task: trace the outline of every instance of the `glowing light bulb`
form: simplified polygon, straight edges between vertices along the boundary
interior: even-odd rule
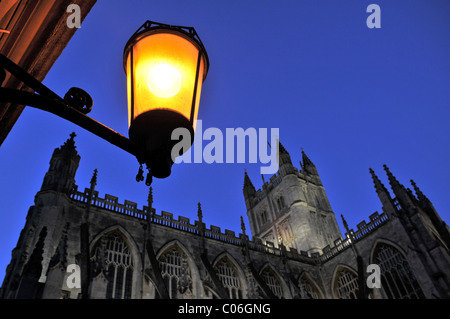
[[[148,74],[147,83],[148,87],[153,94],[159,97],[164,98],[168,98],[173,96],[177,94],[180,89],[181,85],[181,78],[180,74],[177,69],[172,66],[168,64],[158,64],[151,69]]]

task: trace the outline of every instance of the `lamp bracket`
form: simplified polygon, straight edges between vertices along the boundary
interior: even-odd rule
[[[116,146],[135,156],[140,164],[144,162],[148,155],[143,153],[133,141],[99,122],[86,115],[92,110],[93,100],[87,92],[79,88],[74,87],[68,90],[63,99],[19,66],[4,55],[0,53],[0,103],[8,104],[12,107],[19,105],[31,106],[54,114],[71,122],[83,128]],[[6,77],[6,71],[19,80],[32,91],[10,88],[1,86]]]

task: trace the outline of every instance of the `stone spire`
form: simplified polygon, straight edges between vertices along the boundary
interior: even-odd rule
[[[407,209],[412,206],[414,205],[410,196],[410,195],[403,185],[399,183],[399,182],[395,177],[390,171],[387,165],[383,165],[384,169],[385,170],[389,180],[389,182],[394,193],[399,203],[402,208]]]
[[[436,229],[441,238],[446,244],[446,246],[450,248],[450,230],[446,224],[442,219],[434,207],[432,203],[423,193],[414,181],[410,180],[411,183],[414,189],[418,199],[418,204],[421,209],[428,215],[432,223]]]
[[[80,157],[77,152],[74,139],[77,134],[72,133],[69,138],[61,147],[54,150],[50,163],[50,167],[45,176],[41,189],[41,191],[45,191],[52,190],[67,194],[71,192],[75,183],[75,177],[76,171],[79,165]]]
[[[66,140],[66,141],[61,147],[61,151],[63,151],[71,155],[73,154],[71,153],[76,153],[78,156],[78,154],[76,150],[75,142],[74,138],[76,137],[76,133],[74,132],[73,131],[70,135],[69,134],[70,138]]]
[[[344,214],[341,214],[341,218],[343,223],[343,225],[346,231],[346,233],[350,234],[350,232],[348,224],[343,215]]]
[[[413,186],[415,192],[419,201],[429,201],[428,199],[423,193],[414,181],[414,180],[411,179],[410,181],[412,186]]]
[[[279,165],[280,167],[285,164],[292,165],[292,163],[290,155],[283,145],[282,145],[280,141],[278,141],[279,151]]]
[[[243,235],[246,236],[246,229],[245,224],[243,218],[243,216],[240,216],[241,226],[241,230]]]
[[[282,145],[280,141],[278,139],[278,148],[279,154],[278,152],[279,170],[279,174],[283,175],[284,176],[286,175],[295,173],[296,170],[292,163],[291,157],[286,148]]]
[[[94,172],[90,182],[90,186],[92,190],[94,190],[96,185],[97,185],[97,180],[98,170],[96,169],[94,169]]]
[[[147,200],[148,208],[148,216],[149,220],[153,212],[152,213],[153,207],[153,191],[152,187],[149,187],[149,192]]]
[[[389,181],[389,182],[391,186],[394,191],[400,189],[402,186],[398,181],[394,175],[390,172],[390,170],[386,164],[384,164],[383,167],[388,177]]]
[[[244,181],[243,192],[245,197],[248,198],[252,197],[256,195],[256,190],[248,175],[246,171],[245,172]]]
[[[387,189],[382,183],[377,176],[372,168],[369,168],[369,171],[372,177],[375,189],[383,207],[383,211],[387,213],[390,217],[391,216],[396,214],[396,209],[392,199]]]
[[[314,164],[309,158],[306,154],[302,148],[302,170],[308,174],[310,175],[319,176],[316,166]]]
[[[198,220],[201,224],[203,221],[203,216],[202,211],[201,204],[202,203],[198,202],[198,210],[197,214],[198,216]]]

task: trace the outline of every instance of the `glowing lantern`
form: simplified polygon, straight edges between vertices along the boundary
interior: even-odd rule
[[[172,130],[181,127],[188,129],[191,133],[191,141],[193,142],[202,84],[207,74],[209,66],[209,60],[205,49],[194,28],[189,27],[173,26],[147,21],[130,39],[125,46],[124,55],[124,66],[127,77],[129,136],[143,151],[144,155],[142,159],[151,170],[152,175],[159,178],[164,178],[170,175],[173,162],[171,156],[171,148],[179,141],[171,141]]]

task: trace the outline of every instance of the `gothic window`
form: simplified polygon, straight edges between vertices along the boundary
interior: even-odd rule
[[[266,284],[270,289],[274,295],[278,297],[280,300],[283,296],[283,292],[280,281],[279,281],[278,277],[270,267],[266,267],[262,273],[261,274],[262,279],[263,279]]]
[[[159,262],[162,276],[165,282],[169,295],[171,299],[178,299],[193,296],[192,291],[192,285],[191,274],[186,255],[177,247],[173,247],[159,257]]]
[[[317,195],[314,195],[316,203],[316,207],[320,209],[322,209],[322,203],[319,199]]]
[[[348,269],[342,268],[337,275],[335,285],[335,293],[339,299],[357,299],[358,287],[358,278],[356,274]]]
[[[290,222],[290,218],[288,217],[285,219],[277,225],[277,227],[278,239],[279,243],[283,243],[286,247],[292,247],[294,238]]]
[[[283,196],[280,196],[276,201],[278,206],[278,210],[281,211],[285,206],[285,204]]]
[[[215,267],[216,272],[223,285],[229,294],[230,299],[242,299],[242,292],[241,283],[237,273],[236,269],[227,258],[224,258],[219,261]]]
[[[319,213],[313,212],[315,211],[310,211],[311,224],[315,227],[314,228],[318,234],[323,235],[324,233],[324,229],[325,227],[324,222],[326,222],[325,217],[325,216]]]
[[[274,210],[274,213],[278,213],[279,210],[278,205],[278,201],[275,199],[276,200],[272,199],[272,206]]]
[[[260,217],[261,226],[263,226],[267,221],[267,213],[265,210],[261,212]]]
[[[299,280],[298,285],[300,290],[301,298],[306,299],[321,299],[319,291],[315,285],[306,275],[302,275]]]
[[[399,250],[390,245],[384,244],[379,244],[374,255],[374,262],[380,266],[381,274],[381,284],[384,291],[389,299],[412,299],[425,298],[425,297],[405,257],[401,254]]]
[[[280,207],[281,209],[285,207],[286,206],[285,203],[283,195],[282,197],[281,195],[279,199],[280,203]]]
[[[130,299],[132,290],[133,262],[129,247],[123,239],[118,233],[113,232],[104,236],[99,242],[91,259],[93,265],[102,265],[105,269],[105,274],[107,281],[106,298],[111,299]]]

